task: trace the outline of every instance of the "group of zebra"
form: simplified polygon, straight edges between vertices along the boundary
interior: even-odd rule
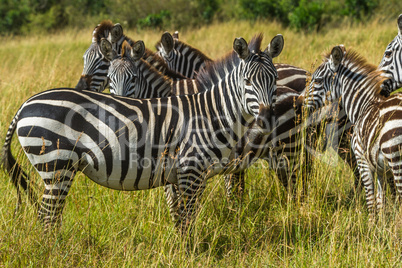
[[[346,51],[343,46],[335,47],[313,74],[311,83],[306,89],[307,71],[289,64],[273,64],[273,58],[280,54],[285,42],[281,35],[276,35],[266,47],[262,47],[262,35],[255,35],[248,44],[243,38],[236,38],[233,43],[233,51],[215,62],[199,50],[179,40],[178,33],[164,33],[156,46],[156,53],[146,48],[142,41],[135,41],[124,35],[122,25],[103,20],[93,31],[91,45],[85,53],[83,73],[75,89],[61,88],[45,91],[31,97],[20,107],[10,125],[2,151],[2,166],[9,172],[16,189],[25,191],[38,209],[39,217],[48,228],[60,222],[65,200],[76,174],[79,170],[98,184],[117,190],[141,190],[164,186],[167,202],[173,219],[182,232],[187,231],[195,213],[198,200],[204,190],[207,179],[219,174],[224,175],[227,195],[241,196],[244,190],[244,170],[258,159],[266,159],[286,189],[291,191],[298,177],[300,168],[298,159],[302,151],[311,154],[312,143],[306,143],[302,133],[311,129],[319,131],[324,118],[335,123],[335,151],[350,164],[357,179],[360,173],[366,191],[368,208],[372,209],[374,202],[374,171],[392,169],[397,190],[402,192],[399,147],[402,140],[402,128],[398,128],[399,112],[399,94],[388,95],[402,85],[402,14],[398,19],[398,35],[388,46],[379,67],[373,67],[353,51]],[[31,181],[11,153],[11,140],[15,131],[27,157],[44,181],[45,187],[41,203],[30,185]],[[311,110],[322,107],[306,119],[301,121],[304,106]],[[377,198],[378,204],[382,204],[381,179],[377,179],[379,187]],[[111,94],[100,93],[109,87]],[[324,104],[331,99],[331,105]],[[333,115],[334,109],[340,112]]]

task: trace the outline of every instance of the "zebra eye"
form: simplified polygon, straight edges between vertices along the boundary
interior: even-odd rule
[[[314,80],[315,83],[322,83],[323,80],[322,77],[316,77]]]
[[[384,55],[386,58],[390,58],[392,55],[392,51],[386,51],[384,54]]]
[[[245,85],[247,86],[251,86],[252,85],[250,81],[247,79],[243,80],[245,81]]]

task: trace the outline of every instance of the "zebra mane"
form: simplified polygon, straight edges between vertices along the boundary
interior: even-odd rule
[[[375,95],[380,95],[381,90],[381,86],[385,80],[389,79],[381,74],[385,73],[377,68],[378,67],[368,62],[366,58],[365,58],[356,51],[352,49],[346,51],[342,60],[342,64],[345,68],[350,69],[353,67],[353,73],[358,73],[367,76],[367,80],[371,86],[375,91]],[[327,61],[330,57],[331,53],[325,55]]]
[[[220,81],[229,73],[239,64],[241,60],[237,54],[234,49],[225,56],[219,60],[213,61],[207,64],[205,68],[204,68],[197,74],[196,78],[197,82],[201,84],[207,90]],[[249,49],[253,52],[257,54],[261,54],[261,45],[263,37],[261,33],[252,38],[248,45]]]
[[[146,67],[143,68],[149,69],[149,72],[152,73],[152,77],[159,81],[161,81],[159,87],[162,87],[162,83],[163,81],[163,86],[170,86],[172,82],[172,79],[168,76],[164,74],[157,69],[158,66],[154,63],[150,63],[150,62],[143,58],[140,59],[140,60],[142,65]]]
[[[102,38],[106,38],[107,39],[111,29],[112,29],[114,25],[113,24],[110,20],[103,20],[102,22],[95,27],[93,34],[93,40],[98,43],[99,43]]]

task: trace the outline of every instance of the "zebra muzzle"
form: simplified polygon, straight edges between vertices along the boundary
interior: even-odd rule
[[[80,90],[88,90],[90,89],[91,77],[92,76],[82,75],[80,79],[75,87],[75,89]]]
[[[256,123],[261,129],[264,134],[268,133],[272,130],[271,129],[270,125],[272,112],[273,112],[270,106],[266,106],[262,104],[260,104],[259,111],[259,113],[256,120]]]

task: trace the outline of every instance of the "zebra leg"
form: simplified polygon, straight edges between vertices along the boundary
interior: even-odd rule
[[[240,172],[236,173],[230,174],[224,176],[226,193],[227,198],[230,199],[234,196],[236,198],[240,200],[242,199],[244,193],[245,181],[245,176],[244,172]]]
[[[75,170],[71,171],[72,170],[62,169],[57,171],[47,172],[39,172],[44,180],[45,185],[45,189],[43,195],[41,204],[38,213],[38,217],[44,224],[47,230],[54,226],[61,224],[61,217],[65,202],[65,199],[71,187],[73,179],[75,174]]]
[[[205,188],[203,175],[197,173],[193,170],[188,170],[188,172],[182,172],[178,171],[178,183],[180,195],[179,204],[179,214],[180,218],[177,225],[180,226],[181,233],[184,235],[188,232],[189,236],[191,236],[192,230],[193,219],[196,209],[198,205],[197,203]]]
[[[365,190],[366,196],[366,201],[367,207],[371,215],[374,216],[375,201],[374,194],[374,183],[372,173],[369,167],[369,165],[367,161],[362,157],[356,154],[356,158],[359,171]]]
[[[378,211],[382,209],[383,208],[384,200],[383,182],[382,178],[378,175],[377,178],[377,188],[376,201],[377,209]]]
[[[175,184],[167,184],[169,185],[165,185],[164,189],[168,207],[169,207],[170,215],[174,223],[176,223],[176,224],[180,222],[179,203],[179,190],[177,185]]]
[[[393,158],[391,157],[396,155],[394,154],[389,153],[387,156],[388,164],[392,172],[394,178],[394,182],[389,183],[390,189],[392,194],[396,193],[397,191],[399,194],[399,198],[401,198],[402,196],[402,155]],[[401,154],[401,152],[398,153]]]
[[[351,148],[351,140],[349,132],[347,133],[343,133],[340,140],[339,141],[339,145],[336,151],[338,151],[337,152],[341,159],[343,159],[345,163],[349,165],[349,166],[353,172],[354,176],[354,186],[353,193],[348,194],[351,196],[355,194],[359,194],[363,188],[363,184],[361,178],[357,164],[356,157],[352,149]]]

